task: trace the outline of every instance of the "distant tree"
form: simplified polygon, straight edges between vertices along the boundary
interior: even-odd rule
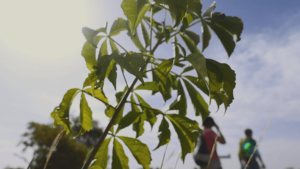
[[[47,169],[65,169],[69,168],[76,169],[80,169],[83,164],[85,157],[89,150],[92,146],[102,134],[102,129],[98,128],[98,123],[95,121],[93,122],[94,128],[88,132],[82,135],[80,138],[74,139],[75,135],[76,137],[80,131],[80,125],[78,124],[79,118],[75,118],[73,127],[72,126],[73,133],[66,135],[64,134],[59,142],[52,155],[47,165]],[[43,169],[51,146],[53,141],[57,135],[62,131],[62,127],[54,128],[50,125],[41,124],[33,122],[29,122],[28,131],[22,135],[22,139],[21,144],[25,146],[23,150],[24,151],[28,148],[34,149],[34,153],[31,168],[36,169]]]

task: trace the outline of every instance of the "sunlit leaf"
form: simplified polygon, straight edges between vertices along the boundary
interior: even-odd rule
[[[152,81],[150,82],[145,82],[143,86],[143,84],[141,84],[134,89],[135,90],[148,90],[155,91],[159,91],[159,83],[155,82],[156,81]]]
[[[186,78],[196,86],[203,92],[207,95],[209,96],[209,91],[206,85],[206,83],[200,78],[199,80],[198,78],[193,76],[187,76],[189,75],[185,76],[184,77]]]
[[[80,105],[80,116],[79,123],[80,123],[83,130],[82,130],[81,134],[82,134],[87,131],[90,131],[92,128],[93,127],[92,112],[90,108],[91,107],[89,107],[84,94],[82,92],[81,96]]]
[[[179,114],[184,116],[186,115],[187,103],[185,93],[180,80],[178,82],[177,93],[177,97],[174,102],[170,105],[169,109],[172,110],[179,110]]]
[[[99,61],[100,57],[107,55],[108,55],[107,43],[107,39],[105,39],[102,44],[99,52],[98,59]]]
[[[115,138],[113,143],[113,147],[112,164],[111,169],[129,169],[129,168],[128,164],[129,160],[125,153],[122,145],[118,142],[116,138]]]
[[[110,138],[105,139],[102,144],[98,151],[97,152],[94,158],[95,159],[97,160],[91,165],[92,166],[88,169],[98,169],[95,167],[101,167],[101,169],[106,169],[108,161],[108,147],[111,140],[111,136]],[[91,152],[93,150],[92,148]]]
[[[158,135],[159,141],[159,142],[157,146],[154,150],[158,149],[159,147],[168,143],[169,143],[170,139],[171,133],[169,129],[169,125],[164,116],[162,120],[162,121],[159,127],[159,131],[157,132],[162,132]]]
[[[184,162],[186,154],[194,151],[194,148],[197,141],[197,137],[199,136],[201,129],[199,128],[199,124],[195,121],[188,118],[187,117],[175,114],[167,114],[166,116],[171,122],[178,136],[181,146],[181,157],[183,161]]]
[[[119,19],[115,20],[111,27],[111,29],[109,35],[110,36],[114,36],[119,34],[120,32],[121,31],[126,30],[126,20],[125,20],[122,18],[117,18]]]
[[[106,74],[105,76],[108,77],[109,80],[113,85],[116,91],[116,86],[117,74],[117,70],[116,63],[114,59],[112,59],[107,69]]]
[[[119,51],[114,42],[112,39],[109,39],[110,44],[112,52],[116,51],[117,52],[119,53]]]
[[[105,104],[108,104],[108,100],[105,95],[104,95],[102,90],[100,89],[94,89],[94,95],[92,95],[92,89],[90,88],[86,88],[88,89],[84,89],[83,92],[87,93],[85,94],[89,94],[89,95],[94,97]]]
[[[198,78],[202,78],[205,82],[207,86],[207,87],[210,91],[209,83],[209,79],[207,73],[206,64],[206,60],[204,56],[202,54],[198,53],[195,53],[188,55],[186,58],[193,66],[196,70],[198,74],[198,75],[202,76]]]
[[[139,140],[135,138],[131,138],[123,136],[118,136],[125,144],[129,149],[136,160],[139,164],[143,166],[144,169],[149,169],[150,163],[152,161],[151,154],[147,145],[143,143]]]
[[[93,67],[97,65],[96,58],[95,59],[96,55],[96,48],[93,46],[88,42],[87,41],[84,45],[81,53],[84,58],[86,62],[87,68],[91,71],[93,71]],[[94,44],[97,45],[98,43],[104,36],[96,36],[98,37],[94,38],[98,40],[94,40]]]
[[[183,80],[184,82],[188,92],[191,100],[194,107],[195,113],[197,117],[198,115],[199,117],[200,113],[203,121],[208,116],[210,112],[209,112],[207,103],[205,101],[198,91],[187,81],[184,78]]]
[[[115,112],[115,108],[109,105],[108,104],[105,110],[105,113],[107,117],[112,118],[112,117]]]
[[[66,130],[66,134],[68,134],[70,131],[70,127],[71,123],[69,120],[69,113],[72,102],[74,98],[78,93],[81,90],[77,88],[73,88],[73,89],[68,90],[64,96],[62,101],[59,106],[55,108],[53,112],[52,111],[51,116],[54,120],[54,127],[56,127],[56,125],[63,125],[64,129]]]
[[[133,123],[137,119],[141,116],[142,112],[139,112],[131,111],[129,112],[120,120],[118,128],[116,132],[116,133],[122,129],[127,127]]]

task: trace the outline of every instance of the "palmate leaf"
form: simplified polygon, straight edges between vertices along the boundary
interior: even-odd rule
[[[87,131],[90,131],[92,128],[93,127],[92,112],[90,108],[91,107],[89,107],[84,94],[82,92],[81,96],[80,105],[80,115],[79,124],[81,124],[81,128],[82,126],[80,133],[81,135]]]
[[[107,33],[107,27],[108,23],[106,21],[105,27],[100,28],[96,30],[96,31],[100,33],[101,32],[105,33],[106,35]]]
[[[137,138],[143,134],[144,132],[144,127],[143,129],[144,124],[144,120],[148,119],[147,118],[146,114],[144,113],[142,113],[135,121],[133,124],[133,130],[136,131],[136,138]],[[132,111],[137,112],[141,112],[141,111],[136,104],[136,102],[134,98],[134,95],[131,95],[131,105]]]
[[[146,28],[142,21],[141,22],[141,27],[143,35],[144,42],[145,44],[145,48],[147,48],[150,44],[150,38]]]
[[[98,151],[97,152],[94,158],[95,159],[97,160],[88,168],[91,169],[105,169],[107,168],[108,156],[108,147],[111,140],[111,136],[110,138],[105,139],[102,144]],[[92,148],[91,152],[93,150]],[[88,154],[87,156],[89,156]]]
[[[202,76],[198,78],[202,78],[206,84],[208,89],[209,89],[210,92],[209,81],[209,79],[207,73],[206,64],[206,60],[204,56],[202,54],[198,53],[193,53],[189,55],[186,58],[193,66],[196,70],[199,76]]]
[[[187,0],[187,10],[188,12],[193,14],[199,17],[201,16],[202,9],[202,5],[201,1],[197,0]]]
[[[120,32],[121,31],[126,30],[126,20],[125,20],[122,18],[117,18],[119,19],[115,20],[111,27],[110,31],[109,36],[114,36],[119,34]]]
[[[98,62],[99,64],[99,59],[103,56],[108,55],[108,54],[107,39],[105,39],[102,44],[100,48],[100,50],[98,56]]]
[[[106,105],[109,103],[108,100],[105,95],[104,95],[102,90],[100,89],[94,89],[94,96],[92,93],[92,88],[86,88],[88,89],[84,89],[83,92],[91,96],[92,96],[102,102]]]
[[[123,10],[124,14],[130,22],[130,24],[131,34],[133,35],[135,34],[135,30],[138,25],[141,21],[145,14],[149,9],[151,6],[148,0],[141,0],[137,1],[133,0],[123,0],[121,6]]]
[[[111,169],[129,169],[129,168],[128,164],[129,160],[125,153],[122,145],[118,142],[116,138],[114,138],[113,147],[112,164]]]
[[[139,140],[135,138],[131,138],[123,136],[118,136],[125,144],[129,149],[136,160],[139,164],[143,166],[144,169],[149,169],[150,163],[152,161],[151,154],[147,145],[143,143]]]
[[[127,113],[120,121],[118,128],[116,132],[117,133],[122,129],[127,127],[133,123],[141,116],[142,112],[139,112],[131,111]]]
[[[81,53],[84,58],[86,62],[87,68],[91,71],[93,71],[93,67],[97,65],[96,58],[95,59],[96,55],[96,48],[88,42],[87,41],[84,45]],[[98,43],[104,36],[96,36],[94,40],[94,44],[97,45]]]
[[[200,53],[200,52],[197,47],[197,45],[195,45],[195,44],[192,39],[191,39],[187,36],[183,34],[180,34],[180,36],[189,50],[191,54],[192,53]]]
[[[179,110],[179,114],[183,116],[186,116],[187,103],[185,93],[180,80],[178,80],[177,93],[177,97],[175,101],[170,105],[169,109],[172,110]]]
[[[194,43],[196,47],[200,41],[200,36],[196,33],[192,31],[188,30],[185,30],[184,34],[185,33]]]
[[[213,2],[211,6],[203,13],[203,17],[207,17],[211,18],[212,14],[212,13],[216,7],[216,2]]]
[[[106,74],[105,76],[108,77],[109,80],[113,85],[116,91],[116,87],[117,73],[117,69],[115,60],[112,59],[107,69]]]
[[[187,81],[184,78],[183,80],[184,82],[191,99],[192,103],[194,107],[196,117],[197,116],[201,115],[203,121],[208,116],[210,112],[209,112],[207,103],[205,101],[198,91]]]
[[[153,111],[152,107],[146,102],[144,100],[142,97],[135,93],[135,94],[139,101],[141,105],[142,111],[143,109],[143,114],[146,114],[146,121],[148,121],[151,126],[152,129],[154,127],[152,126],[156,123],[157,119],[156,115],[158,114],[156,113],[160,111]]]
[[[87,27],[83,27],[82,30],[82,32],[87,40],[87,42],[93,46],[93,47],[97,48],[96,44],[94,44],[94,38],[99,32],[96,31]]]
[[[227,16],[223,13],[213,13],[209,24],[207,21],[207,23],[216,34],[220,40],[224,47],[229,57],[232,53],[233,52],[236,45],[234,44],[237,42],[242,38],[240,38],[243,28],[243,23],[241,19],[237,17]]]
[[[181,157],[183,161],[184,162],[186,154],[194,151],[194,148],[197,141],[197,137],[198,137],[201,131],[197,122],[190,119],[184,116],[183,116],[176,114],[167,114],[166,116],[171,122],[178,136],[181,146]]]
[[[202,42],[203,40],[202,46],[203,44],[202,48],[202,52],[208,47],[210,39],[211,39],[211,33],[208,25],[204,20],[202,23],[202,30],[201,28],[202,32]]]
[[[71,123],[69,120],[69,113],[72,102],[74,98],[81,90],[77,88],[73,88],[73,89],[68,90],[64,96],[62,101],[59,106],[54,109],[54,110],[51,114],[51,116],[54,120],[54,127],[56,127],[56,125],[63,125],[64,129],[66,130],[66,134],[68,134],[70,131],[70,127]]]
[[[126,22],[126,27],[128,31],[127,34],[131,39],[132,41],[138,49],[142,52],[147,52],[147,51],[140,41],[137,30],[134,35],[133,33],[132,35],[131,30],[131,28],[129,26],[129,22]]]
[[[211,84],[215,86],[211,87],[212,91],[212,96],[217,102],[218,106],[224,102],[225,110],[226,111],[228,107],[232,102],[234,98],[233,95],[233,88],[234,90],[236,84],[235,81],[235,72],[226,64],[220,63],[216,61],[211,59],[207,59],[207,61],[206,61],[208,73],[212,83]]]
[[[164,145],[168,143],[169,143],[170,139],[171,133],[169,129],[169,125],[164,116],[162,120],[162,121],[159,127],[159,131],[157,132],[162,132],[158,135],[159,141],[159,142],[157,146],[154,150],[158,149],[159,147]]]
[[[123,97],[123,96],[126,92],[128,89],[127,85],[122,92],[119,92],[115,94],[117,103],[119,103]],[[119,113],[114,123],[115,125],[118,124],[119,124],[119,123],[123,117],[123,115],[124,105],[119,112]]]
[[[170,59],[166,60],[165,60],[159,64],[159,66],[157,68],[157,75],[160,80],[160,82],[162,82],[164,86],[167,85],[168,78],[168,74],[171,69],[172,69],[173,65],[173,58]]]

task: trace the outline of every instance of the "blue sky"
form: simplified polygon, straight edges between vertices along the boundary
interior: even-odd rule
[[[243,130],[248,127],[253,129],[255,140],[259,139],[269,121],[272,121],[259,149],[267,167],[274,169],[283,169],[290,166],[300,168],[298,157],[300,152],[299,139],[300,119],[298,107],[300,100],[300,93],[298,89],[300,84],[299,49],[300,39],[300,1],[295,0],[283,1],[276,0],[270,1],[243,1],[237,0],[223,1],[219,0],[215,10],[240,17],[244,22],[244,29],[242,37],[230,59],[228,59],[224,49],[218,40],[213,36],[210,46],[204,53],[205,56],[229,64],[235,71],[237,76],[234,102],[228,109],[225,115],[223,107],[215,114],[216,108],[214,104],[209,107],[227,141],[227,145],[218,145],[218,154],[231,154],[231,159],[225,159],[221,161],[224,169],[240,168],[237,159],[238,140],[244,136]],[[107,20],[110,25],[118,17],[124,17],[120,6],[121,0],[111,2],[102,0],[72,1],[36,1],[30,0],[25,2],[21,1],[8,2],[0,0],[0,60],[0,90],[1,94],[0,99],[1,114],[0,125],[0,159],[0,169],[8,165],[26,167],[26,163],[13,154],[17,153],[31,160],[32,152],[28,151],[23,154],[17,145],[26,128],[28,122],[33,121],[43,123],[51,123],[50,113],[60,102],[64,93],[71,88],[80,87],[88,72],[81,54],[82,46],[85,40],[80,29],[85,26],[96,29],[103,26]],[[173,156],[165,164],[165,168],[172,168],[179,152],[177,137],[174,133],[167,152],[167,157],[174,152]],[[96,119],[100,119],[100,123],[103,128],[109,121],[102,112],[104,107],[92,99],[88,98]],[[147,128],[148,134],[142,135],[141,140],[148,144],[151,150],[157,145],[157,125],[151,133],[148,125]],[[170,102],[165,105],[155,100],[161,99],[160,95],[150,96],[144,91],[145,98],[157,108],[165,109]],[[152,166],[156,167],[160,165],[162,155],[165,146],[152,153]],[[185,164],[179,162],[177,168],[193,168],[195,165],[192,159],[192,155],[188,155]],[[172,47],[167,46],[158,50],[155,54],[168,57],[172,56]],[[117,41],[132,50],[137,49],[129,43],[126,34],[121,34]],[[79,99],[75,99],[70,113],[75,116],[79,114]],[[204,1],[204,10],[214,1]],[[137,168],[136,162],[131,159],[130,168]],[[132,135],[131,129],[119,133]],[[126,85],[120,81],[118,91]],[[196,26],[192,29],[199,33],[201,28]],[[107,93],[112,93],[114,89],[107,87]],[[200,122],[200,117],[189,116]],[[115,104],[114,97],[109,96],[111,102]],[[189,112],[194,111],[190,105]]]

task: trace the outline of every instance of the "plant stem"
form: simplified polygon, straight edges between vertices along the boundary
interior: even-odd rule
[[[135,85],[138,80],[137,76],[132,83],[130,87],[126,92],[122,99],[117,106],[114,114],[110,121],[105,130],[101,136],[98,142],[94,147],[93,150],[89,156],[82,169],[88,169],[89,166],[94,157],[101,146],[108,133],[110,129],[113,125],[120,111],[126,102],[127,98],[133,89]],[[159,39],[151,52],[153,54],[161,42],[163,38],[163,36],[161,36],[160,39]],[[150,60],[150,56],[149,58],[147,58],[146,63],[142,68],[141,66],[140,72],[143,72],[147,65]]]

